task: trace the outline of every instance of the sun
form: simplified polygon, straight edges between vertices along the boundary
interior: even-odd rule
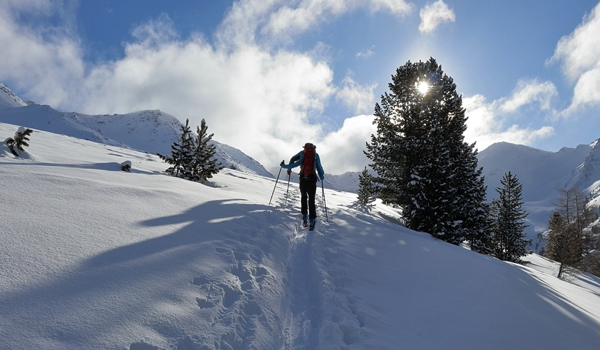
[[[430,87],[429,83],[425,81],[422,81],[417,84],[417,90],[423,95],[425,95],[428,91]]]

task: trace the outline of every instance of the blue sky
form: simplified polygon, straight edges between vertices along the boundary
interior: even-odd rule
[[[309,0],[227,0],[138,1],[0,0],[0,45],[3,49],[0,80],[22,97],[63,110],[95,114],[126,113],[146,109],[159,109],[198,126],[204,117],[215,139],[245,151],[270,169],[294,154],[305,141],[316,142],[327,173],[361,170],[368,162],[361,152],[374,129],[371,114],[396,69],[407,62],[434,58],[455,81],[469,117],[466,141],[476,142],[480,151],[494,142],[507,141],[552,151],[589,143],[600,137],[600,35],[600,7],[597,1],[505,1]]]

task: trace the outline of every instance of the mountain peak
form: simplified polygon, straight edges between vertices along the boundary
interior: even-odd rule
[[[22,99],[12,92],[7,86],[0,82],[0,108],[11,107],[22,107],[31,104]]]

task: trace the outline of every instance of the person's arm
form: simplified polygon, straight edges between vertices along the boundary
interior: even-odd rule
[[[301,162],[303,151],[300,151],[299,153],[293,156],[290,160],[290,164],[285,165],[285,164],[281,166],[285,169],[292,169],[296,167],[301,165]]]
[[[324,179],[324,171],[321,164],[319,155],[317,154],[315,155],[316,159],[316,166],[319,177],[321,181]]]

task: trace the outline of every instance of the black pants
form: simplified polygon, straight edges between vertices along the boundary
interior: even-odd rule
[[[301,203],[301,214],[305,215],[309,214],[309,219],[316,219],[315,194],[316,196],[317,181],[310,178],[300,178]]]

